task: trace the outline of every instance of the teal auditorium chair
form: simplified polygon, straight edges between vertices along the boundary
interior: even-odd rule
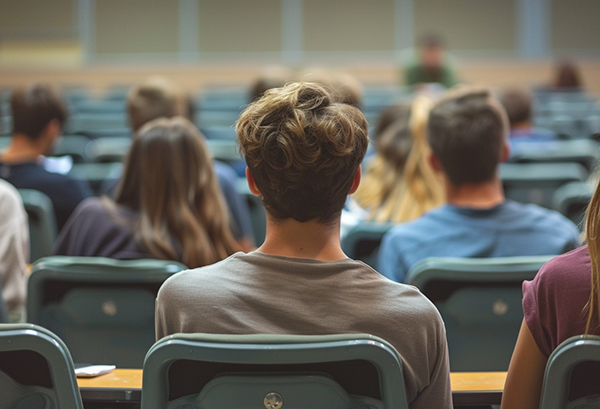
[[[582,231],[583,229],[583,224],[586,210],[593,195],[594,191],[594,186],[588,182],[571,182],[562,186],[555,191],[552,201],[552,208],[558,211],[578,225]]]
[[[379,248],[383,237],[394,225],[393,223],[384,223],[362,222],[350,230],[346,236],[342,239],[341,244],[344,253],[350,258],[357,260],[361,260],[373,268],[377,270],[377,260]]]
[[[55,335],[49,331],[36,325],[26,324],[0,324],[0,409],[84,409],[76,380],[73,363],[69,351],[63,342]]]
[[[560,163],[573,162],[582,164],[586,168],[588,172],[593,172],[597,163],[600,151],[600,143],[596,141],[588,139],[576,139],[572,140],[563,140],[518,144],[511,152],[511,156],[510,161],[518,163]]]
[[[428,258],[415,265],[408,273],[406,282],[417,287],[436,305],[445,323],[450,357],[450,367],[452,372],[493,371],[506,371],[508,367],[523,318],[522,301],[522,282],[533,278],[544,263],[553,256],[534,256],[532,257],[478,258],[467,259],[453,258]]]
[[[39,191],[30,189],[18,189],[23,201],[24,207],[28,215],[30,248],[30,261],[34,261],[42,257],[48,256],[52,254],[52,248],[57,236],[57,229],[55,216],[53,206],[49,197],[45,194]]]
[[[500,166],[500,175],[504,189],[507,198],[520,202],[527,203],[534,203],[551,209],[552,203],[552,197],[555,191],[561,186],[570,182],[580,182],[584,181],[588,178],[589,174],[588,170],[580,163],[569,162],[565,163],[505,163]]]
[[[362,334],[311,336],[285,335],[228,335],[206,334],[175,334],[159,340],[149,351],[144,362],[142,401],[141,409],[219,409],[223,408],[292,409],[351,409],[408,409],[404,388],[402,365],[397,352],[388,342],[374,336]]]
[[[69,348],[74,360],[79,363],[112,364],[127,368],[142,368],[144,355],[155,341],[154,320],[154,309],[156,295],[162,283],[173,274],[187,268],[182,263],[162,260],[117,260],[97,257],[79,257],[53,256],[38,260],[33,266],[28,283],[27,314],[29,322],[48,328],[62,338]]]
[[[540,409],[591,409],[600,407],[600,337],[592,335],[581,335],[569,338],[559,345],[550,356],[547,362],[544,378]]]

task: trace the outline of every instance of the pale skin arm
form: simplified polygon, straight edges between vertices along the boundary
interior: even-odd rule
[[[521,327],[509,367],[501,404],[501,409],[539,409],[543,378],[547,360],[540,351],[524,319]]]

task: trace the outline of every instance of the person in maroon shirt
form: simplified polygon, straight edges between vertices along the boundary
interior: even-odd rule
[[[600,185],[596,190],[588,208],[586,227],[587,245],[555,258],[546,263],[532,281],[524,281],[523,286],[523,302],[524,318],[508,371],[501,405],[502,409],[525,408],[539,408],[542,386],[546,364],[550,355],[559,344],[573,336],[585,334],[593,334],[600,335],[600,303],[598,297],[600,290]],[[577,366],[571,375],[571,387],[569,391],[569,401],[600,393],[600,386],[597,375],[600,371],[600,365],[590,361]]]

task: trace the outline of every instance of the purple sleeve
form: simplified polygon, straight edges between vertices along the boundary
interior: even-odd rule
[[[553,350],[563,341],[572,336],[584,334],[587,320],[587,313],[586,304],[589,299],[591,282],[590,273],[591,268],[587,246],[583,246],[570,252],[554,258],[544,265],[532,281],[524,281],[523,286],[523,307],[525,321],[539,349],[545,357],[549,357]]]
[[[546,305],[546,301],[544,298],[544,293],[540,291],[541,282],[543,277],[542,273],[547,265],[547,263],[540,271],[532,281],[524,281],[522,286],[523,292],[523,308],[525,321],[539,349],[545,357],[549,357],[552,350],[548,342],[548,336],[546,329],[548,324],[545,320],[545,315],[540,306]]]

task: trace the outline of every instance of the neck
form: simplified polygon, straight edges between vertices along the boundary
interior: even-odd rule
[[[447,203],[455,206],[482,209],[491,208],[504,202],[505,198],[501,181],[497,173],[492,180],[486,182],[469,184],[457,186],[451,183],[446,176],[444,178],[445,182]]]
[[[348,258],[341,249],[340,240],[340,220],[327,224],[320,223],[314,220],[303,222],[299,222],[293,219],[277,220],[267,214],[267,225],[265,243],[257,250],[266,254],[277,255],[296,258],[303,258],[330,261],[338,260]]]
[[[11,164],[16,163],[35,162],[40,155],[46,155],[47,149],[43,140],[33,140],[27,136],[22,134],[16,134],[12,136],[9,146],[0,154],[0,159],[2,162]]]

